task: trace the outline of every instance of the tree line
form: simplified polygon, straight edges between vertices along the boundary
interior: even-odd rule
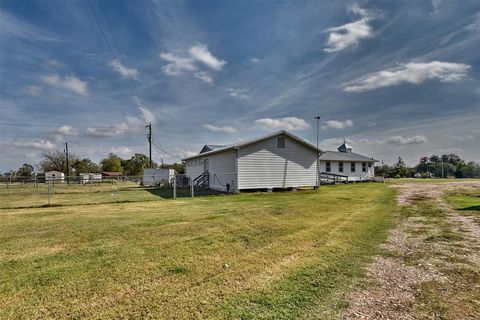
[[[400,156],[394,165],[383,164],[379,166],[375,166],[375,175],[393,178],[418,177],[435,177],[439,178],[443,177],[468,178],[480,178],[480,163],[473,161],[467,162],[463,160],[456,154],[446,154],[439,156],[437,155],[427,156],[420,158],[418,164],[412,167],[408,167]]]
[[[124,159],[114,153],[110,153],[107,157],[103,158],[98,164],[88,158],[81,158],[73,154],[69,154],[68,171],[72,177],[84,173],[119,172],[128,176],[138,176],[143,175],[143,170],[149,167],[149,158],[145,154],[137,153],[133,155],[130,159]],[[40,172],[57,171],[67,173],[67,159],[65,153],[58,151],[45,153],[42,160],[38,165]],[[14,176],[31,177],[35,174],[35,169],[33,165],[25,163],[17,170],[9,173]],[[177,173],[184,173],[185,167],[183,163],[163,164],[160,165],[152,161],[152,168],[171,168],[175,169]]]

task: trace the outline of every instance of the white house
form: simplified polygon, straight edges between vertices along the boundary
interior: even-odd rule
[[[300,187],[314,187],[317,183],[317,160],[320,151],[314,146],[302,139],[286,131],[282,130],[256,139],[240,142],[225,146],[213,145],[205,145],[199,154],[184,159],[186,166],[186,174],[194,178],[194,184],[207,186],[211,189],[234,192],[251,189],[295,188]]]
[[[158,169],[144,169],[143,181],[143,185],[148,186],[153,186],[159,184],[168,184],[173,178],[175,174],[175,170],[173,169],[164,168],[160,168]]]
[[[45,179],[46,181],[59,182],[64,182],[65,180],[65,175],[63,172],[55,171],[47,171],[49,172],[45,172]]]
[[[359,181],[367,181],[374,180],[375,176],[374,169],[374,162],[379,161],[369,157],[352,152],[352,147],[345,142],[335,151],[323,151],[320,157],[320,170],[322,178],[322,183],[328,176],[333,177],[337,176],[340,178],[344,178],[344,181],[352,182]]]

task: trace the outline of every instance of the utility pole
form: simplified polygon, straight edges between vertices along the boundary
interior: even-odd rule
[[[316,120],[316,146],[318,154],[317,153],[316,174],[316,185],[317,189],[319,187],[321,182],[320,181],[319,162],[320,153],[318,149],[319,149],[319,121],[321,117],[320,116],[316,116],[314,117]]]
[[[149,129],[147,137],[148,138],[149,146],[149,167],[152,168],[152,126],[150,121],[149,123],[146,127]]]

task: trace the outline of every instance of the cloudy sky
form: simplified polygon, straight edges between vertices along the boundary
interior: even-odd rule
[[[145,124],[153,122],[154,160],[169,162],[198,152],[205,143],[227,144],[285,128],[315,144],[316,130],[314,116],[321,115],[320,132],[321,148],[334,150],[345,137],[358,152],[392,164],[399,155],[413,165],[420,156],[454,151],[468,160],[480,160],[480,1],[415,0],[411,1],[187,1],[24,1],[0,1],[0,171],[18,168],[24,162],[37,164],[44,152],[63,149],[63,142],[68,141],[71,153],[97,161],[112,151],[126,158],[137,152],[148,153]]]

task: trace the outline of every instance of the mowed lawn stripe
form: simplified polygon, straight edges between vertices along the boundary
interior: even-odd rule
[[[69,207],[0,210],[0,217],[5,223],[0,224],[0,270],[2,274],[0,293],[0,317],[27,318],[76,318],[81,317],[116,318],[122,315],[131,318],[253,318],[257,315],[264,318],[287,318],[324,312],[326,307],[336,303],[341,306],[339,291],[346,290],[354,277],[361,275],[362,267],[384,238],[391,221],[394,204],[393,190],[380,184],[361,184],[345,186],[324,187],[318,192],[312,191],[266,194],[247,194],[152,202]]]

